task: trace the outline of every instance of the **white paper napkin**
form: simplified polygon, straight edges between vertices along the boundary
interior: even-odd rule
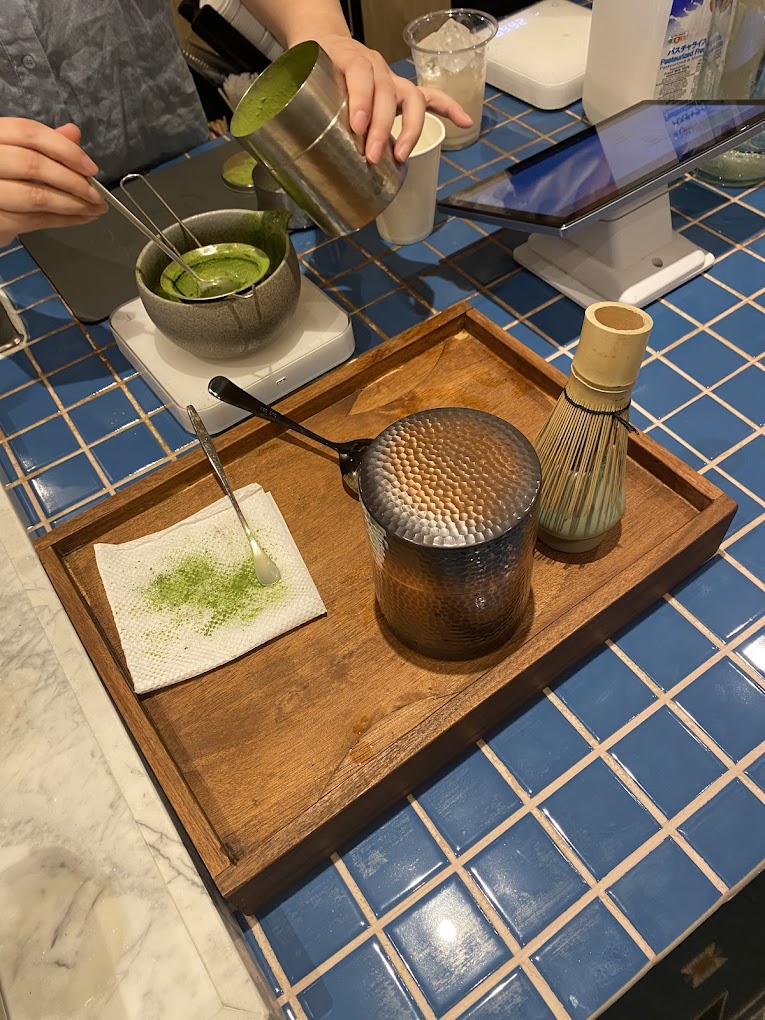
[[[96,544],[95,555],[136,693],[143,693],[202,674],[326,612],[323,603],[274,499],[255,483],[237,491],[237,499],[259,543],[278,566],[283,577],[279,583],[264,588],[257,583],[247,542],[229,500],[225,497],[182,522],[157,533],[119,545]]]

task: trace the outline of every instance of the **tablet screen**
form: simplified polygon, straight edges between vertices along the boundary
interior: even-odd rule
[[[673,178],[702,161],[704,155],[725,140],[751,135],[755,126],[765,127],[765,102],[733,101],[662,102],[644,101],[478,183],[456,193],[438,204],[444,209],[464,215],[473,212],[522,223],[557,228],[564,227],[594,211],[630,194],[647,183]]]

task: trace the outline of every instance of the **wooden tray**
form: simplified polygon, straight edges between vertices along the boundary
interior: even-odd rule
[[[540,547],[535,554],[533,601],[523,632],[496,654],[466,663],[440,663],[411,653],[388,634],[376,611],[360,506],[343,489],[335,458],[269,424],[252,418],[216,440],[235,487],[256,480],[273,493],[329,610],[327,615],[207,675],[142,697],[134,695],[93,552],[94,542],[124,542],[174,524],[221,496],[200,449],[136,484],[39,540],[37,547],[42,562],[114,702],[221,892],[240,908],[251,911],[369,822],[374,816],[605,639],[715,552],[737,507],[730,498],[644,435],[630,437],[627,510],[620,527],[597,553],[551,558]],[[336,370],[281,403],[282,410],[334,439],[375,435],[400,416],[431,406],[462,405],[497,413],[534,438],[562,389],[564,375],[463,303]]]

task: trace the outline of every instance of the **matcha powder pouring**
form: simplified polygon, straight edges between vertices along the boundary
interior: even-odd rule
[[[253,563],[249,556],[233,566],[226,566],[216,562],[209,553],[191,553],[183,558],[173,567],[160,573],[143,589],[142,596],[148,607],[165,615],[188,617],[191,613],[200,618],[201,633],[208,637],[220,628],[232,623],[250,623],[266,608],[275,606],[284,601],[288,593],[288,588],[284,580],[264,588],[257,579]]]

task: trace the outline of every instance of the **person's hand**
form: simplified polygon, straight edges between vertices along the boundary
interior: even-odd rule
[[[97,172],[97,166],[80,147],[80,131],[73,123],[54,129],[35,121],[22,118],[0,117],[0,244],[6,244],[20,232],[89,222],[106,211],[107,205],[86,179]]]
[[[352,130],[360,135],[367,131],[365,153],[368,160],[374,164],[381,158],[396,114],[400,112],[402,116],[402,127],[394,149],[395,158],[403,162],[408,157],[418,140],[423,126],[425,113],[428,109],[450,120],[461,129],[472,126],[472,119],[457,102],[437,89],[418,87],[415,83],[394,74],[382,55],[346,35],[321,35],[316,39],[332,60],[335,66],[345,74],[349,96],[349,116]]]

